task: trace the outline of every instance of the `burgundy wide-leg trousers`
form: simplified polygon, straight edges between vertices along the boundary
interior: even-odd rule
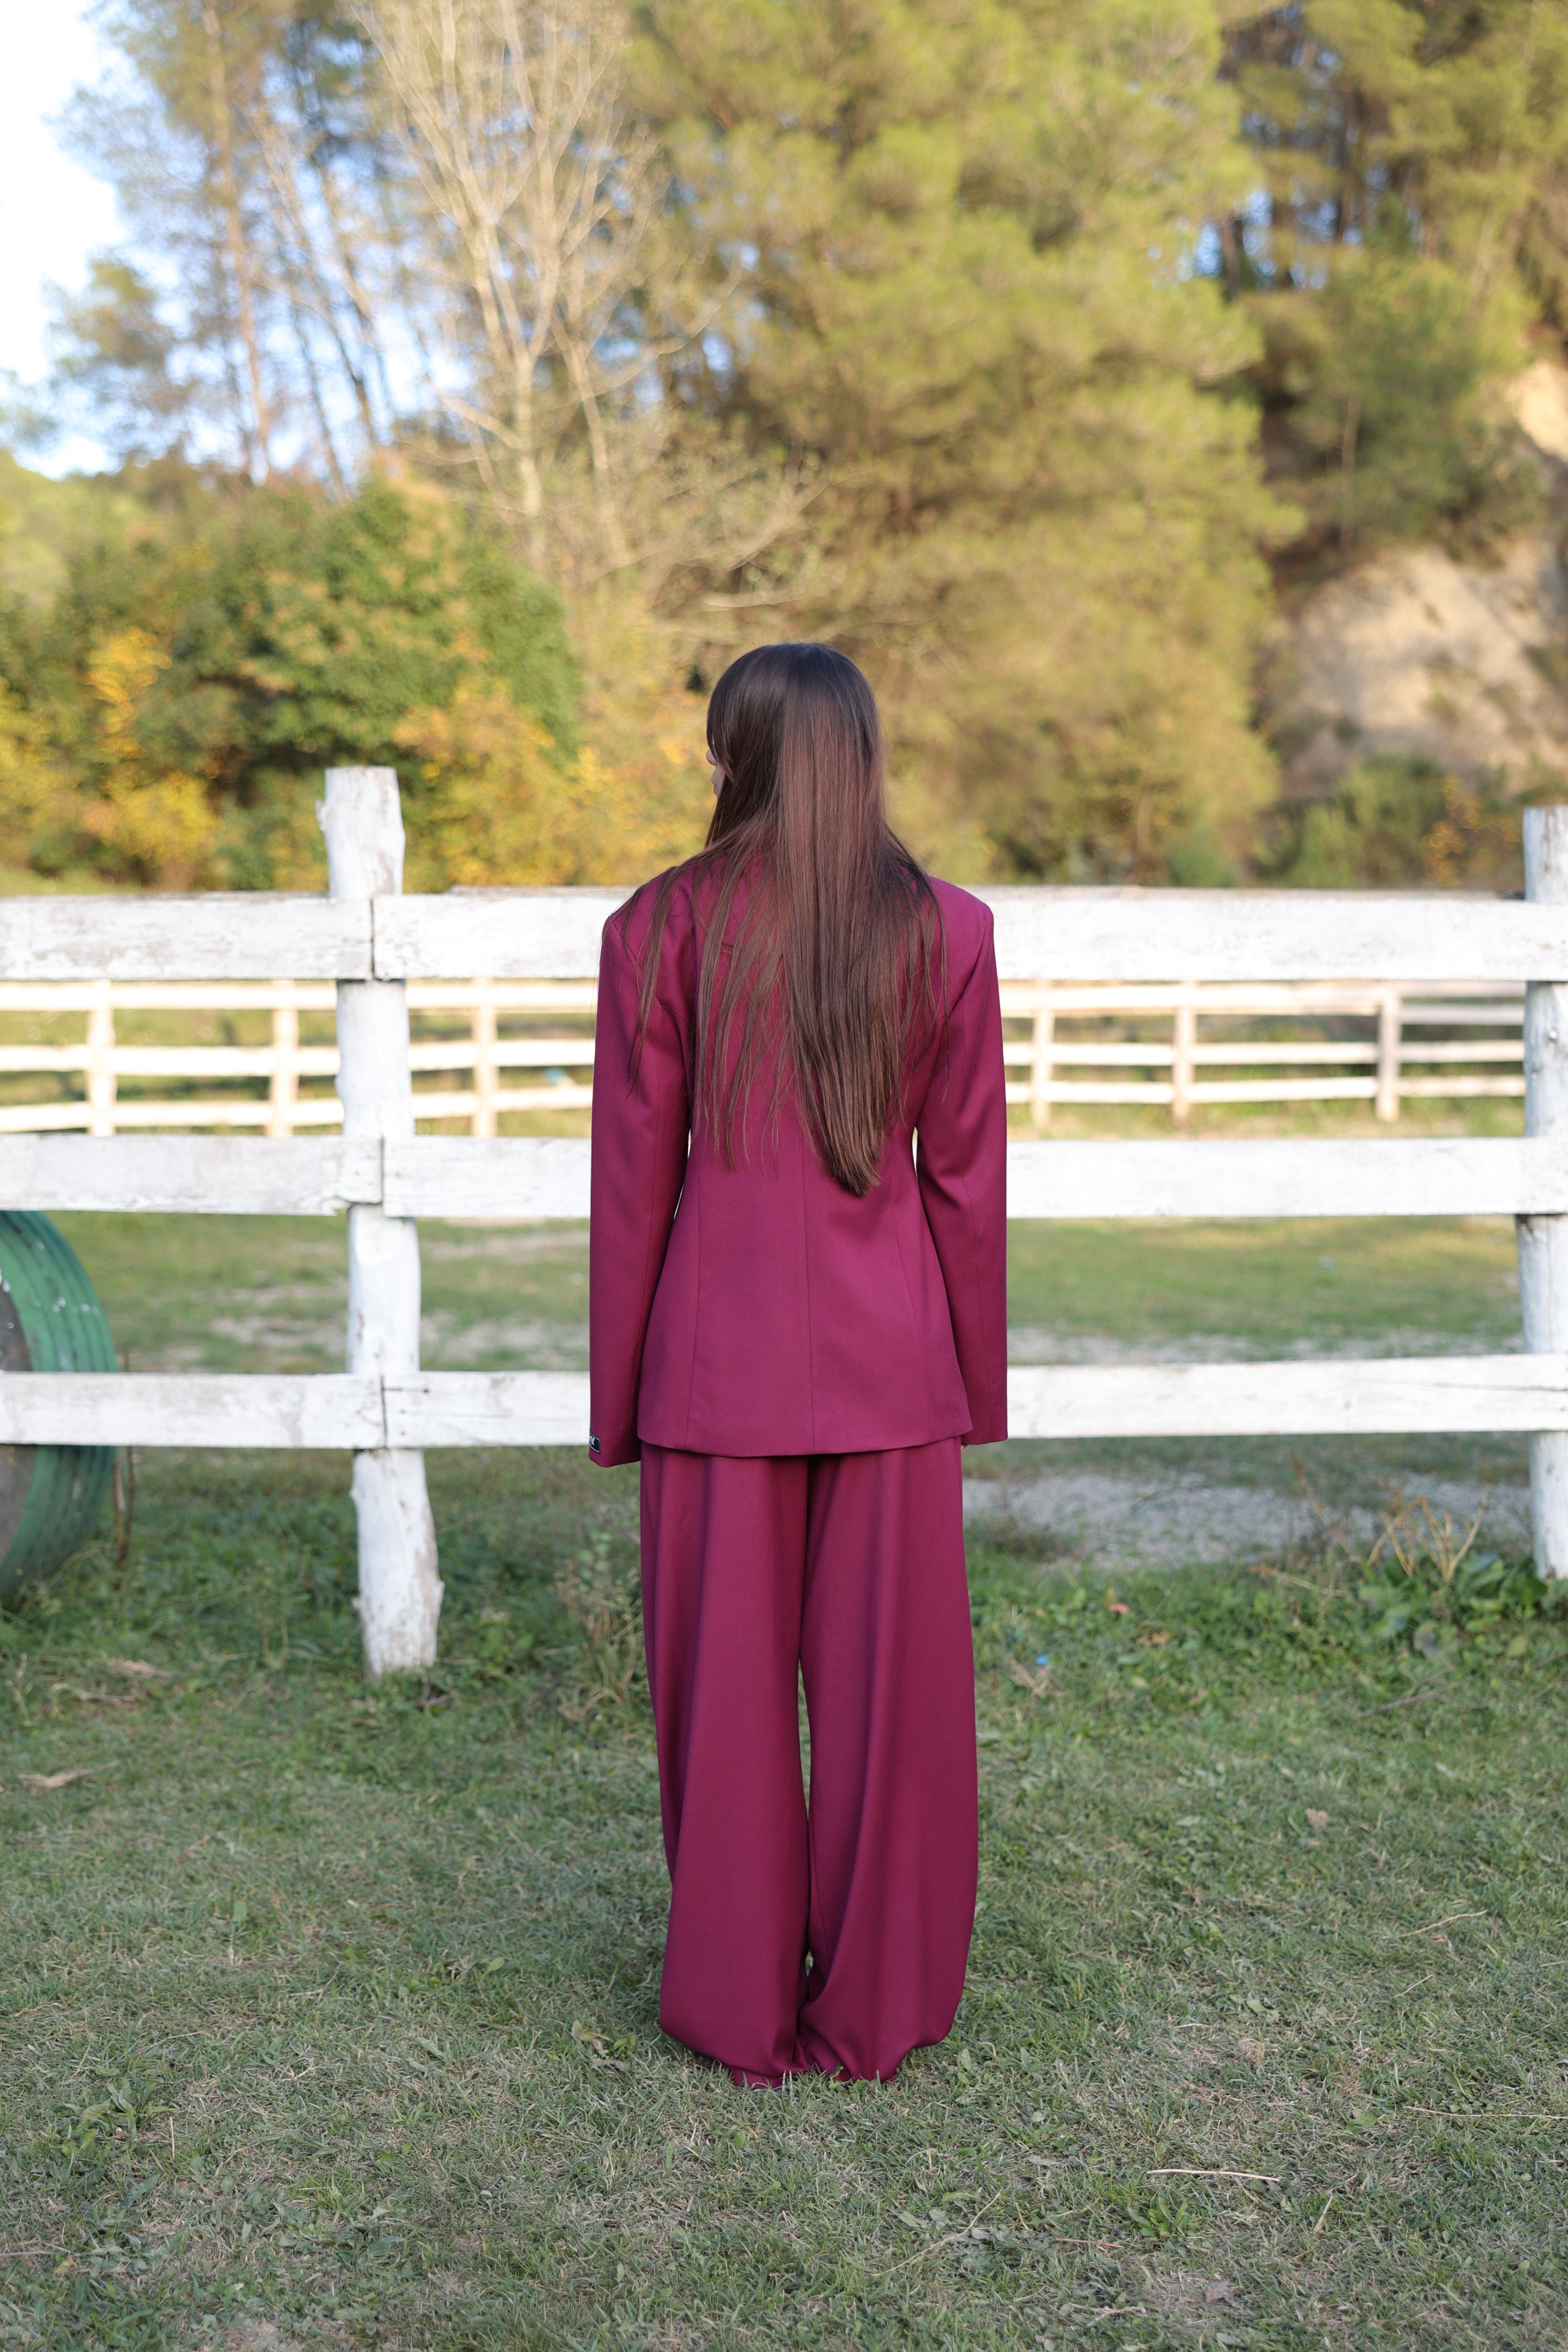
[[[641,1447],[642,1566],[647,1661],[657,1733],[665,1844],[672,1887],[659,2020],[668,2034],[759,2084],[806,2068],[887,2081],[910,2050],[947,2034],[962,1992],[977,1886],[977,1801],[973,1646],[963,1543],[960,1443],[953,1438],[914,1448],[860,1454],[738,1458]],[[810,1728],[810,1804],[805,1803],[799,1738],[797,1670],[803,1675]]]

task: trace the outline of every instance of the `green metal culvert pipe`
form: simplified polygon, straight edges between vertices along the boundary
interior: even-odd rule
[[[34,1212],[0,1213],[0,1376],[12,1371],[112,1372],[118,1367],[103,1308],[77,1255],[47,1218]],[[112,1474],[114,1449],[99,1445],[0,1445],[0,1601],[14,1593],[24,1580],[56,1568],[87,1541],[101,1510]]]

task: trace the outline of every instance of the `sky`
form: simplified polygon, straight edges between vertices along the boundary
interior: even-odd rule
[[[64,152],[47,125],[79,83],[97,81],[106,61],[82,0],[0,0],[0,49],[5,68],[0,78],[0,372],[11,371],[26,383],[35,383],[44,372],[45,283],[50,279],[74,290],[84,281],[88,255],[117,239],[121,226],[111,191]],[[104,461],[93,443],[75,435],[42,453],[28,453],[26,464],[56,475]]]

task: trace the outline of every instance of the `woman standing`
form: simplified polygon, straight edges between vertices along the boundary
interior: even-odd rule
[[[1005,1097],[998,991],[989,909],[957,887],[930,880],[888,829],[877,705],[860,671],[827,646],[784,643],[742,656],[717,683],[707,719],[717,803],[704,851],[641,889],[604,932],[595,1050],[590,1291],[593,1458],[608,1465],[640,1458],[645,1624],[672,1896],[659,2011],[665,2031],[756,2084],[801,2070],[889,2080],[909,2051],[948,2033],[962,1990],[976,1895],[977,1820],[973,1656],[962,1530],[961,1445],[1005,1437]],[[808,1811],[798,1737],[797,1674],[804,1675],[812,1754]]]

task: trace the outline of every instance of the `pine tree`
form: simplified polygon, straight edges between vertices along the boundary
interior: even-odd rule
[[[1511,529],[1531,509],[1532,486],[1495,397],[1499,381],[1522,362],[1524,330],[1533,322],[1568,328],[1568,13],[1526,0],[1305,0],[1305,5],[1234,12],[1222,71],[1239,94],[1258,184],[1250,202],[1217,218],[1221,274],[1264,331],[1268,355],[1259,374],[1276,471],[1306,503],[1314,523],[1304,551],[1344,561],[1389,540],[1441,534],[1470,542]]]
[[[1270,788],[1268,758],[1248,726],[1248,674],[1269,584],[1259,546],[1293,523],[1260,489],[1254,407],[1226,391],[1257,353],[1253,329],[1190,264],[1198,222],[1245,187],[1246,157],[1232,137],[1234,101],[1217,83],[1218,32],[1202,0],[646,0],[643,98],[670,139],[695,236],[745,268],[745,292],[703,377],[684,388],[815,480],[804,533],[710,585],[710,632],[828,634],[868,665],[892,716],[900,805],[918,841],[943,855],[1024,876],[1217,879],[1233,871],[1251,814]]]

